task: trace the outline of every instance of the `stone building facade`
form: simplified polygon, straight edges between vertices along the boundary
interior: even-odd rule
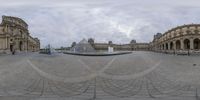
[[[26,51],[24,52],[30,51],[34,52],[39,50],[40,48],[40,40],[37,38],[33,38],[30,34],[28,29],[28,25],[25,21],[21,19],[16,17],[6,16],[2,16],[2,23],[0,25],[0,53],[9,53],[13,51],[19,52]]]
[[[108,50],[109,47],[113,47],[115,51],[137,51],[142,50],[140,51],[145,51],[149,50],[149,43],[136,43],[136,40],[130,40],[132,41],[128,44],[115,44],[111,41],[108,41],[108,43],[96,43],[95,44],[94,39],[90,39],[92,38],[88,39],[88,41],[95,49],[96,50],[100,51],[104,51]]]
[[[184,52],[199,52],[200,50],[200,24],[187,24],[189,25],[184,25],[176,27],[162,34],[158,33],[159,34],[154,35],[154,39],[153,40],[150,44],[150,50],[161,52],[175,53]]]

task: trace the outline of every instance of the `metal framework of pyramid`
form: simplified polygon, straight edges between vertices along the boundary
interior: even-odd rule
[[[90,45],[92,44],[88,43],[89,42],[85,39],[82,40],[72,48],[71,47],[71,51],[79,53],[79,52],[83,53],[84,52],[95,52],[95,49]]]

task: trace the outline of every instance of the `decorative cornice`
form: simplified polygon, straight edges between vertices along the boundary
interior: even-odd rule
[[[25,22],[25,21],[18,17],[8,16],[3,15],[2,18],[2,19],[7,18],[9,18],[17,20],[23,23],[27,26],[29,25]]]
[[[200,28],[200,24],[188,24],[186,25],[178,26],[169,30],[162,35],[164,35],[173,31],[178,30],[176,29],[181,29],[185,27],[189,28],[190,27],[195,27],[193,26],[198,27],[199,26]]]

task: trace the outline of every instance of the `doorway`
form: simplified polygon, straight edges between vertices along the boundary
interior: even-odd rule
[[[10,51],[13,52],[13,45],[10,45]]]
[[[20,41],[19,46],[19,50],[22,51],[22,50],[23,46],[22,48],[23,44],[22,41]]]

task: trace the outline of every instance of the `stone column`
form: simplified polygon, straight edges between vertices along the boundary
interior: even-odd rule
[[[168,46],[168,50],[171,50],[170,43],[169,41]]]
[[[10,51],[10,45],[11,41],[10,43],[10,37],[7,37],[7,46],[8,44],[7,53],[11,52]]]
[[[162,50],[162,46],[160,44],[159,46],[159,50]]]
[[[26,40],[26,50],[28,53],[28,40]]]
[[[200,50],[200,37],[199,39],[198,50]]]
[[[162,50],[162,45],[160,45],[160,50]]]
[[[164,50],[166,50],[166,44],[164,42]]]
[[[173,50],[176,50],[176,41],[173,41]]]
[[[190,50],[193,50],[194,48],[194,39],[192,38],[190,38]]]
[[[6,35],[6,49],[8,49],[8,37]]]
[[[15,42],[15,49],[18,53],[19,51],[19,41],[17,39]]]

